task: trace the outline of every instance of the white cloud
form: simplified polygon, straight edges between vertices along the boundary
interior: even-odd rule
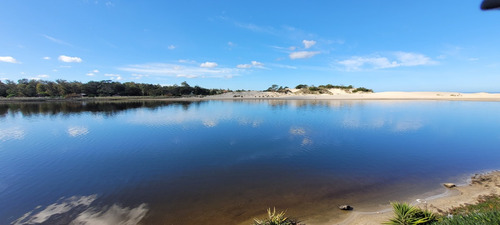
[[[13,63],[19,63],[16,59],[10,56],[0,56],[0,62]]]
[[[297,59],[310,58],[320,53],[319,51],[300,51],[296,52],[293,52],[289,54],[290,59]]]
[[[82,59],[78,57],[72,57],[64,55],[60,55],[58,58],[58,60],[63,62],[70,63],[81,63],[82,61]]]
[[[121,80],[123,79],[121,75],[117,74],[104,74],[104,76],[109,77],[111,77],[112,80]]]
[[[237,65],[237,68],[241,69],[258,68],[263,69],[265,68],[263,63],[256,61],[251,61],[251,64],[241,64]]]
[[[232,42],[230,40],[227,44],[228,46],[233,47],[236,45]]]
[[[288,48],[291,52],[292,51],[296,50],[296,47],[294,46],[292,46]]]
[[[185,63],[192,64],[196,64],[196,61],[192,60],[185,59],[181,59],[177,61],[180,63]]]
[[[134,74],[130,75],[134,78],[131,79],[140,79],[144,77],[148,77],[148,75],[138,74]]]
[[[428,65],[432,65],[437,63],[426,56],[422,54],[405,52],[397,52],[393,54],[395,54],[401,66],[411,66]]]
[[[169,45],[168,48],[169,50],[173,50],[177,47],[173,45]]]
[[[180,78],[182,78],[180,77],[187,78],[191,79],[200,77],[199,75],[187,74],[179,74],[175,76]]]
[[[262,67],[264,64],[260,62],[255,61],[251,61],[252,65],[252,66],[257,67]]]
[[[307,49],[315,45],[316,43],[316,41],[312,40],[303,40],[302,43],[303,43],[305,48]]]
[[[237,65],[237,68],[243,69],[247,69],[252,67],[252,65],[250,64],[241,64]]]
[[[390,62],[388,58],[384,57],[353,57],[350,59],[344,60],[337,62],[340,64],[346,67],[346,70],[351,71],[361,70],[363,66],[368,65],[372,68],[375,69],[390,68],[399,66],[397,65],[399,64],[395,61]]]
[[[99,74],[99,70],[95,69],[96,70],[92,70],[92,71],[87,73],[86,75],[89,76],[95,76],[98,72]]]
[[[207,62],[200,64],[200,67],[207,68],[213,68],[218,66],[218,64],[214,62]]]
[[[132,73],[153,76],[162,76],[179,77],[194,78],[198,77],[203,78],[231,78],[238,74],[239,69],[229,68],[211,68],[201,67],[194,65],[165,64],[163,63],[151,63],[153,64],[148,64],[130,65],[125,67],[117,68],[120,70]]]
[[[45,74],[39,74],[41,75],[37,75],[36,77],[31,77],[28,79],[35,80],[39,80],[44,78],[48,78],[50,76]]]
[[[405,52],[395,52],[387,56],[372,56],[366,57],[354,56],[349,59],[338,61],[337,63],[344,66],[347,71],[355,71],[366,70],[381,69],[392,68],[404,66],[406,67],[410,66],[433,65],[438,63],[428,57],[422,54]]]
[[[45,60],[50,60],[52,58],[48,56],[41,58]]]

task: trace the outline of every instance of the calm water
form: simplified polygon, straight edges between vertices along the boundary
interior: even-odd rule
[[[288,209],[288,213],[297,216],[309,224],[320,224],[343,214],[335,208],[340,204],[349,203],[362,210],[393,200],[403,199],[404,195],[433,190],[456,176],[483,170],[500,169],[500,102],[418,101],[270,101],[153,102],[0,104],[0,224],[66,224],[86,221],[90,224],[127,222],[131,224],[247,224],[251,219],[262,215],[268,207]]]

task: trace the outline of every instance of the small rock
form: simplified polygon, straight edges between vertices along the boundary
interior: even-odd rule
[[[457,186],[453,183],[444,183],[443,185],[448,188],[452,188]]]
[[[352,209],[354,208],[349,205],[343,205],[339,206],[339,209],[344,210],[354,210]]]

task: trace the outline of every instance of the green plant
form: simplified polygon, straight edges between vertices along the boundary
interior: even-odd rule
[[[267,211],[268,215],[268,218],[263,220],[258,219],[254,219],[254,221],[253,225],[298,225],[298,222],[288,218],[289,217],[285,217],[285,211],[282,211],[278,213],[276,212],[276,208],[272,208],[274,209],[272,211],[269,207]]]
[[[485,225],[496,225],[500,224],[500,212],[496,211],[488,211],[490,212],[475,213],[471,213],[463,215],[456,215],[444,218],[440,221],[432,224],[435,225],[474,225],[478,224]]]
[[[500,224],[500,195],[487,195],[485,196],[479,196],[477,204],[468,204],[453,208],[446,212],[449,216],[443,216],[439,222],[433,223],[433,225],[471,225],[475,224],[496,225]]]
[[[479,196],[477,204],[473,204],[463,205],[459,207],[452,208],[452,209],[448,211],[448,214],[456,215],[461,214],[473,213],[477,212],[498,211],[500,211],[500,196],[498,195],[487,195],[483,196]]]
[[[423,210],[419,208],[412,206],[407,203],[394,202],[390,204],[393,206],[395,216],[388,221],[383,224],[396,225],[405,225],[430,224],[433,222],[437,221],[437,216],[433,213],[427,210]]]

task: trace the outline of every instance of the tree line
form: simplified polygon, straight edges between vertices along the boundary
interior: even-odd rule
[[[13,81],[8,80],[4,82],[0,81],[0,97],[65,97],[65,98],[86,96],[91,97],[120,96],[175,96],[198,95],[212,95],[224,93],[227,90],[219,89],[208,89],[197,86],[192,87],[185,81],[178,85],[166,86],[142,83],[128,82],[122,83],[109,80],[95,81],[90,81],[86,83],[75,81],[69,81],[60,79],[52,81],[20,79],[17,83]]]

